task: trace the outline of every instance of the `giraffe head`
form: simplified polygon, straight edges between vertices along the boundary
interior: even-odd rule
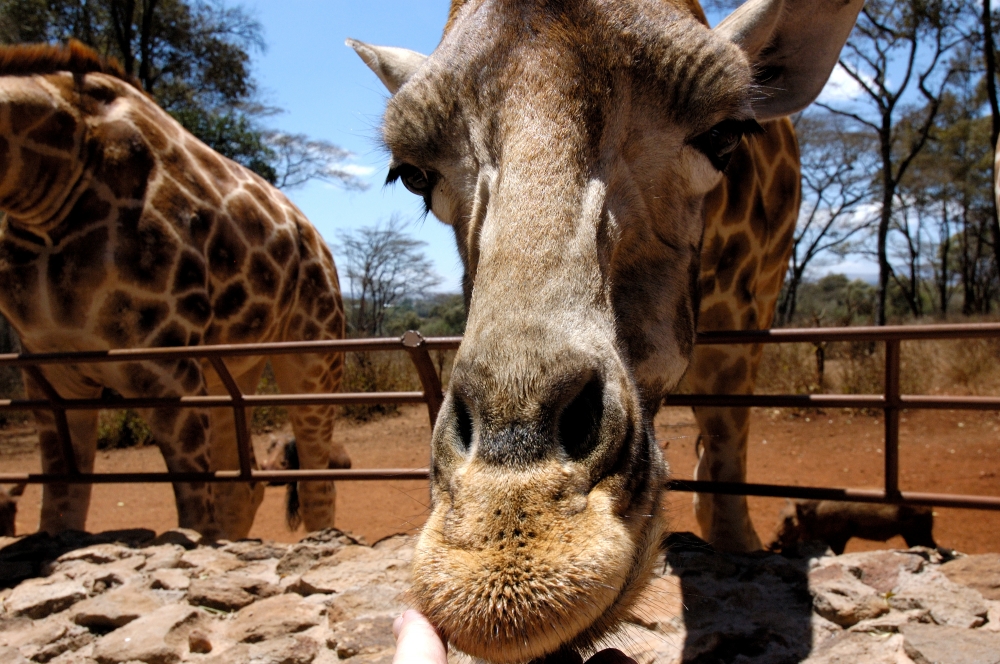
[[[349,41],[393,94],[384,116],[383,138],[391,153],[390,180],[399,180],[445,223],[452,224],[466,272],[467,328],[433,437],[432,513],[421,535],[414,562],[414,595],[419,606],[461,651],[496,662],[524,662],[564,648],[586,649],[618,625],[647,580],[664,530],[659,507],[665,470],[650,422],[663,395],[681,379],[694,341],[703,198],[720,183],[729,156],[763,121],[802,109],[820,92],[856,17],[862,0],[752,0],[712,31],[697,6],[680,0],[472,0],[454,3],[443,41],[431,56]]]
[[[120,67],[113,61],[103,59],[78,42],[72,40],[66,48],[47,45],[16,46],[0,49],[0,139],[0,206],[14,222],[23,227],[49,227],[60,222],[69,211],[81,191],[86,188],[87,141],[93,116],[99,115],[117,93],[104,77],[83,77],[88,72],[107,73],[116,78],[126,79]],[[58,77],[43,76],[61,71],[78,72]]]

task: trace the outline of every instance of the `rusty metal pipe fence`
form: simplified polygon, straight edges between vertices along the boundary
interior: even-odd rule
[[[442,383],[428,352],[458,349],[462,337],[425,338],[412,330],[399,338],[364,339],[56,353],[0,355],[0,366],[20,367],[39,385],[47,398],[0,400],[0,411],[52,410],[69,472],[62,474],[26,473],[0,473],[0,483],[52,483],[101,484],[116,483],[300,481],[307,480],[427,480],[429,469],[377,469],[264,471],[253,469],[253,454],[246,409],[261,406],[347,405],[389,403],[427,405],[432,426],[443,399]],[[941,325],[788,329],[699,333],[697,345],[839,342],[878,342],[886,344],[883,394],[857,395],[818,394],[806,395],[671,395],[664,401],[667,406],[717,407],[852,408],[883,410],[885,431],[884,488],[879,490],[670,479],[669,490],[736,495],[816,499],[1000,510],[1000,497],[901,491],[899,487],[899,413],[904,409],[1000,410],[1000,397],[972,397],[905,395],[900,393],[900,346],[902,341],[1000,338],[1000,324]],[[81,473],[76,465],[66,414],[69,410],[190,407],[234,409],[240,469],[200,473]],[[272,356],[308,353],[401,351],[407,351],[420,379],[422,391],[320,394],[244,395],[225,364],[225,357]],[[144,398],[65,399],[45,378],[39,367],[47,365],[177,360],[195,358],[207,361],[219,375],[227,395]]]

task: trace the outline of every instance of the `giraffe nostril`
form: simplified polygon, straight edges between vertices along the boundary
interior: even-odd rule
[[[600,378],[595,377],[589,381],[570,403],[564,409],[560,417],[559,426],[560,443],[571,459],[580,460],[586,457],[596,446],[599,441],[600,428],[603,417],[604,386]]]

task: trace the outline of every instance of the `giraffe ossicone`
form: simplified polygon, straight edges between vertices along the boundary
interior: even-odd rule
[[[246,168],[215,153],[179,125],[115,65],[76,42],[64,47],[41,45],[0,47],[0,209],[5,213],[0,230],[0,310],[18,332],[24,349],[31,352],[80,351],[125,348],[343,338],[344,318],[336,270],[328,247],[303,214],[278,190]],[[218,374],[197,360],[176,361],[46,366],[41,371],[63,398],[97,398],[106,387],[127,397],[226,394]],[[149,409],[142,413],[170,471],[195,472],[238,468],[235,427],[231,409]],[[234,540],[246,536],[263,496],[263,485],[179,483],[174,485],[179,525]],[[334,407],[290,407],[302,468],[348,467],[347,452],[333,439]],[[285,392],[330,392],[339,389],[343,356],[336,354],[277,356],[272,363],[277,384]],[[44,490],[40,528],[49,532],[85,528],[91,490],[88,485],[47,485]],[[333,526],[335,495],[332,482],[301,482],[303,519],[309,530]],[[67,415],[78,469],[92,473],[97,441],[97,411],[70,411]],[[36,411],[44,472],[59,473],[67,470],[51,412]],[[228,369],[245,393],[254,393],[265,365],[263,357],[227,359]],[[40,388],[26,375],[28,396],[43,398]]]
[[[381,132],[391,154],[389,181],[400,180],[454,231],[464,267],[468,322],[432,442],[432,510],[415,549],[413,594],[418,606],[458,649],[491,662],[526,662],[568,649],[586,652],[619,627],[647,583],[665,528],[660,502],[667,472],[651,422],[664,397],[685,375],[694,390],[729,391],[751,388],[760,349],[693,349],[695,330],[769,325],[784,270],[799,200],[797,147],[786,115],[809,105],[829,77],[863,0],[750,0],[712,31],[695,0],[453,0],[443,39],[430,56],[349,41],[391,92]],[[741,481],[745,476],[745,409],[700,409],[703,440],[698,476]],[[699,496],[698,515],[707,534],[723,547],[746,549],[760,547],[742,501]]]

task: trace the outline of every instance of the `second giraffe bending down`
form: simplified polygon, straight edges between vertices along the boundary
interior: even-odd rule
[[[218,155],[185,130],[110,63],[74,42],[69,47],[17,46],[0,49],[0,209],[6,213],[0,230],[0,310],[16,329],[27,352],[46,352],[343,338],[344,318],[336,270],[329,249],[307,219],[283,194],[246,168]],[[92,399],[109,387],[126,397],[224,394],[219,376],[197,360],[47,366],[41,371],[63,398]],[[234,416],[229,409],[162,409],[142,412],[171,472],[195,472],[238,468]],[[234,540],[246,536],[263,496],[263,485],[179,483],[174,485],[179,525]],[[326,468],[332,457],[340,468],[351,465],[344,448],[333,441],[334,408],[322,406],[290,408],[303,468]],[[285,392],[336,392],[342,376],[341,354],[275,356],[273,367],[278,386]],[[91,490],[89,485],[47,485],[44,490],[40,528],[49,532],[85,528]],[[304,524],[311,530],[334,525],[335,494],[332,482],[302,482]],[[68,418],[76,464],[83,473],[93,471],[97,431],[96,411],[69,411]],[[51,411],[36,411],[44,473],[67,471]],[[238,358],[226,362],[244,393],[254,392],[266,363],[262,358]],[[42,387],[26,375],[28,398],[44,398]]]

